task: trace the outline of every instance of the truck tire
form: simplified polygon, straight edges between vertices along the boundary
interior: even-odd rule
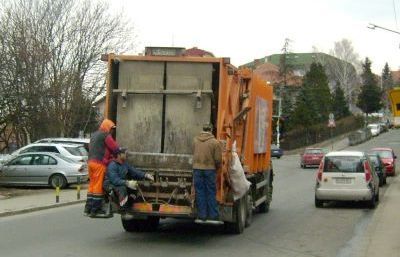
[[[121,219],[122,225],[125,231],[130,232],[149,232],[154,231],[158,228],[160,218],[158,217],[149,216],[145,219],[123,219],[121,215]]]
[[[266,194],[267,196],[267,200],[259,205],[258,208],[257,207],[259,213],[265,213],[269,212],[270,207],[270,203],[272,199],[273,187],[273,182],[271,178],[273,177],[273,173],[271,171],[269,182],[265,187]]]
[[[253,216],[253,202],[251,194],[249,193],[247,196],[247,210],[245,223],[245,227],[249,227],[251,225]]]
[[[234,217],[236,221],[234,222],[226,222],[225,224],[225,228],[226,228],[228,232],[236,234],[241,234],[243,231],[245,227],[247,210],[247,202],[246,197],[242,197],[242,198],[236,201],[234,205]]]

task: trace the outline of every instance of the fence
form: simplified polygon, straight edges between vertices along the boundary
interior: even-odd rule
[[[300,127],[294,130],[290,131],[283,136],[281,140],[281,148],[286,150],[290,150],[300,148],[306,146],[315,144],[329,139],[336,136],[356,130],[364,126],[364,121],[363,117],[357,116],[350,116],[337,121],[336,122],[336,127],[331,129],[327,127],[327,124],[318,124],[308,127]]]

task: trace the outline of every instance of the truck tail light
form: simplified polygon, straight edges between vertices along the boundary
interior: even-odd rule
[[[372,176],[371,168],[368,162],[366,161],[365,160],[364,165],[365,179],[368,184],[371,180],[372,178]]]

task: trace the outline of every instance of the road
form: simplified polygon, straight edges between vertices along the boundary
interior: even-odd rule
[[[365,230],[375,210],[370,210],[361,204],[349,203],[332,203],[321,209],[314,208],[314,185],[316,169],[307,169],[303,170],[299,168],[299,156],[291,155],[273,161],[276,172],[274,198],[269,213],[255,215],[251,226],[241,235],[227,235],[220,227],[204,227],[182,220],[166,220],[162,222],[159,231],[151,233],[128,233],[123,231],[118,216],[108,220],[94,220],[81,216],[83,206],[72,206],[10,217],[0,218],[0,250],[1,256],[13,257],[28,256],[64,257],[83,256],[93,257],[106,256],[209,256],[228,257],[245,256],[281,256],[285,257],[320,256],[358,256],[365,248]],[[364,144],[349,148],[365,150],[377,146],[391,146],[400,154],[400,130],[392,130]],[[393,178],[388,178],[388,186],[381,188],[381,197],[385,192],[387,187],[391,185]]]

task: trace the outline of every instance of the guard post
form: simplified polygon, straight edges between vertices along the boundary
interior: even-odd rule
[[[60,197],[60,179],[61,178],[57,177],[56,190],[56,203],[59,203]]]
[[[77,178],[77,200],[80,200],[81,183],[81,178],[79,175]]]

